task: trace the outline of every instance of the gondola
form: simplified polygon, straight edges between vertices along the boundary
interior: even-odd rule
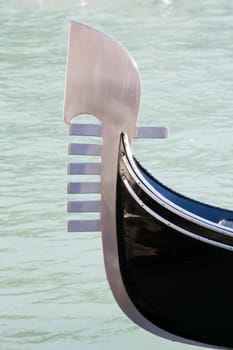
[[[233,211],[212,206],[186,197],[170,189],[154,178],[137,160],[132,154],[130,144],[133,137],[167,137],[167,129],[159,127],[137,127],[137,120],[140,98],[140,81],[136,64],[125,48],[109,36],[95,29],[80,23],[72,22],[70,28],[64,109],[65,121],[69,124],[70,136],[100,137],[102,143],[97,145],[92,143],[72,143],[69,147],[69,155],[101,157],[101,163],[79,161],[68,166],[68,174],[83,176],[84,181],[69,183],[68,193],[89,195],[100,193],[100,200],[77,200],[68,202],[68,213],[100,213],[100,218],[95,220],[86,219],[70,220],[68,224],[68,231],[102,231],[102,238],[105,268],[110,287],[120,307],[135,323],[153,333],[168,339],[184,343],[210,347],[233,348],[233,283],[231,277],[231,269],[233,265]],[[75,117],[84,113],[94,115],[100,122],[95,124],[73,123]],[[85,181],[85,175],[100,175],[100,182]]]

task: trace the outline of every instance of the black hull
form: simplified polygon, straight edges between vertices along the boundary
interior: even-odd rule
[[[120,268],[125,287],[133,303],[143,316],[165,331],[184,338],[214,346],[233,348],[233,286],[231,270],[233,266],[233,231],[231,227],[233,215],[232,211],[214,207],[184,197],[167,188],[154,179],[136,162],[132,159],[125,141],[125,136],[122,136],[119,154],[119,167],[117,185],[117,228]],[[219,222],[227,223],[227,226],[220,225]]]

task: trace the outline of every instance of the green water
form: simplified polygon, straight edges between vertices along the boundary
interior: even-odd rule
[[[142,80],[142,101],[140,115],[140,124],[167,125],[170,129],[169,140],[138,142],[133,145],[135,153],[141,162],[163,182],[181,192],[201,200],[233,209],[232,189],[233,71],[233,2],[222,0],[193,1],[189,0],[121,0],[117,1],[89,0],[0,0],[0,138],[1,142],[0,169],[1,190],[0,239],[0,350],[44,350],[135,349],[191,349],[192,347],[163,340],[139,328],[126,318],[115,303],[106,282],[102,258],[100,234],[66,234],[66,181],[66,161],[67,128],[63,121],[62,113],[68,22],[73,19],[87,23],[107,32],[122,42],[136,59]],[[149,151],[152,144],[155,151]]]

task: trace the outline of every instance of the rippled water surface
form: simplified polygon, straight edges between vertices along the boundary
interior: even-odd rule
[[[9,0],[0,2],[0,115],[1,165],[0,262],[0,350],[32,350],[135,349],[187,349],[192,347],[169,342],[150,334],[131,323],[115,304],[105,278],[99,234],[66,234],[66,161],[67,129],[63,122],[62,112],[68,24],[71,19],[85,22],[109,33],[123,43],[136,59],[142,80],[142,100],[140,118],[142,124],[169,125],[170,133],[168,140],[135,142],[133,146],[135,153],[141,162],[162,181],[177,190],[201,200],[233,209],[232,189],[233,71],[233,1],[223,0],[192,1],[188,0],[105,0]]]

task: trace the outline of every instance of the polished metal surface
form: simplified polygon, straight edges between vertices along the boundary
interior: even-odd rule
[[[101,154],[101,145],[95,144],[85,144],[77,143],[73,143],[68,145],[68,154],[71,155],[91,155],[100,156]]]
[[[67,211],[69,212],[73,212],[86,213],[100,212],[100,202],[99,200],[95,200],[87,201],[89,200],[86,200],[82,201],[68,201]]]
[[[69,135],[74,136],[102,136],[102,130],[101,125],[95,124],[87,124],[71,123],[69,126]],[[137,126],[136,131],[135,138],[167,138],[168,136],[168,129],[167,127],[147,126]]]
[[[96,116],[101,123],[102,137],[102,158],[101,167],[96,165],[92,169],[91,164],[82,167],[78,164],[71,165],[71,174],[101,173],[101,203],[100,210],[101,214],[100,225],[96,222],[90,223],[82,221],[69,221],[68,226],[68,231],[88,231],[92,231],[99,227],[102,233],[102,237],[105,267],[108,280],[113,293],[122,310],[135,322],[142,327],[154,333],[169,339],[192,344],[197,342],[177,336],[158,327],[142,315],[134,305],[127,294],[120,271],[116,225],[116,190],[118,151],[120,136],[122,132],[127,133],[130,142],[137,133],[137,128],[136,124],[138,115],[140,98],[140,81],[137,67],[133,59],[123,46],[107,35],[83,24],[72,22],[70,28],[64,108],[64,118],[67,123],[71,123],[73,118],[81,114],[90,114]],[[163,137],[168,132],[162,130]],[[150,133],[142,131],[146,135],[151,136]]]
[[[135,137],[138,138],[167,138],[168,136],[168,128],[166,127],[142,126],[138,126],[137,129]]]
[[[84,175],[88,174],[93,175],[99,175],[101,172],[101,167],[100,163],[69,163],[67,169],[67,173],[70,175]]]
[[[68,223],[68,232],[99,232],[100,230],[100,220],[69,220]]]
[[[96,116],[103,124],[103,130],[106,123],[110,117],[112,126],[108,125],[108,129],[114,130],[114,126],[123,127],[128,119],[136,118],[138,113],[140,94],[140,83],[136,65],[124,47],[108,36],[92,28],[82,24],[71,22],[70,29],[66,79],[65,99],[64,110],[65,121],[68,123],[77,115],[86,113]],[[129,131],[132,136],[135,134],[136,122],[134,126],[130,122]]]
[[[70,124],[69,125],[69,135],[74,136],[102,136],[102,132],[101,125],[95,124],[86,124],[72,123]]]
[[[67,184],[67,193],[72,194],[84,194],[95,193],[99,193],[100,191],[100,182],[72,182]]]

